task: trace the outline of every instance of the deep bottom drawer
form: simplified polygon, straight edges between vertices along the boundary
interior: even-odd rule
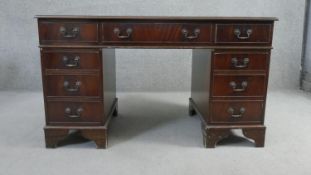
[[[230,101],[224,100],[221,100],[217,101],[212,101],[210,104],[210,123],[226,123],[230,124],[234,123],[237,124],[256,123],[260,123],[263,121],[264,111],[264,101],[251,100],[247,101],[238,100]]]
[[[46,103],[47,109],[47,123],[50,125],[99,125],[104,122],[103,104],[100,102],[70,102],[52,101]]]

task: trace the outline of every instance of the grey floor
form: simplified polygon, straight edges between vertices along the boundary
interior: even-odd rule
[[[204,149],[202,143],[202,136],[200,130],[200,122],[198,116],[192,117],[187,117],[187,110],[189,93],[119,93],[119,110],[120,116],[112,120],[109,141],[109,150],[96,150],[93,142],[85,142],[67,145],[54,149],[45,149],[43,136],[44,116],[42,96],[41,92],[0,92],[0,175],[26,175],[67,174],[84,175],[88,174],[117,175],[144,175],[148,174],[165,175],[188,175],[192,174],[229,175],[283,175],[287,174],[296,175],[311,175],[311,95],[300,91],[285,91],[279,92],[269,91],[266,113],[267,136],[265,148],[255,148],[251,141],[238,137],[240,132],[236,131],[237,137],[232,137],[224,141],[215,149]]]

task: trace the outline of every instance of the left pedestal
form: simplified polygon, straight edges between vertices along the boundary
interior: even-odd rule
[[[117,115],[116,81],[115,70],[115,49],[82,48],[44,47],[41,50],[42,76],[44,95],[45,112],[46,120],[46,125],[44,129],[45,133],[46,148],[55,148],[62,141],[74,132],[87,139],[95,142],[98,148],[107,148],[108,128],[111,117]]]

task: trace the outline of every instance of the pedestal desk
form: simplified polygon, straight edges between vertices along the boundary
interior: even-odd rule
[[[273,24],[278,19],[271,17],[167,17],[75,16],[37,16],[41,57],[42,76],[46,121],[45,132],[46,148],[54,147],[72,131],[78,131],[82,136],[95,142],[98,148],[107,148],[109,122],[113,116],[117,116],[115,53],[115,48],[157,48],[192,49],[192,81],[191,96],[189,106],[189,115],[198,114],[202,120],[203,144],[208,148],[213,148],[219,140],[228,136],[231,129],[242,129],[243,135],[255,141],[256,147],[264,147],[265,131],[264,120],[270,57],[272,46]]]

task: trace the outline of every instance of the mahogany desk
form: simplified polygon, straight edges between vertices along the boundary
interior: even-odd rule
[[[265,131],[264,120],[270,57],[272,46],[273,24],[278,19],[271,17],[136,17],[97,16],[37,16],[38,22],[41,57],[42,73],[46,120],[45,133],[46,147],[56,147],[58,142],[64,139],[71,130],[77,130],[84,137],[94,141],[98,148],[107,148],[108,127],[111,117],[117,115],[116,81],[115,64],[115,48],[163,48],[192,49],[192,87],[189,108],[189,115],[199,114],[202,120],[202,129],[204,145],[209,148],[215,147],[216,143],[223,138],[229,135],[231,129],[242,129],[244,135],[254,141],[257,147],[264,147]]]

